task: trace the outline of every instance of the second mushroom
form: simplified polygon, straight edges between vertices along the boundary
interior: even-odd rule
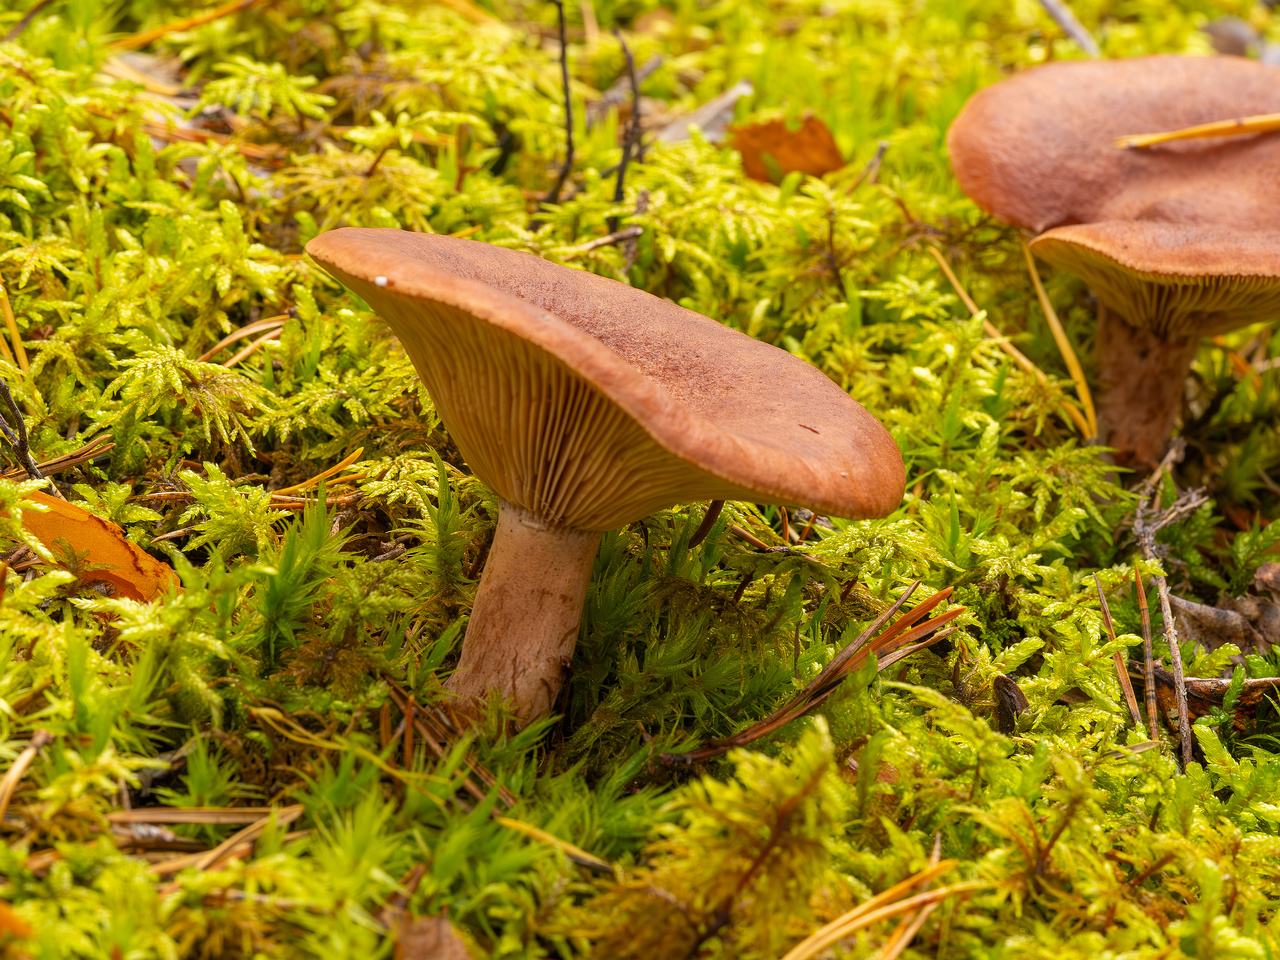
[[[1085,278],[1098,299],[1099,420],[1104,442],[1115,448],[1120,465],[1149,466],[1161,459],[1182,404],[1184,385],[1200,339],[1280,316],[1280,134],[1170,143],[1144,150],[1122,150],[1117,137],[1176,130],[1202,123],[1280,111],[1280,69],[1240,58],[1157,56],[1129,60],[1060,62],[1034,68],[980,91],[965,106],[948,132],[948,151],[961,188],[983,209],[1010,223],[1038,233],[1030,247],[1041,259]]]
[[[845,518],[883,517],[897,508],[906,482],[900,453],[884,426],[817,369],[781,350],[625,284],[552,264],[531,255],[468,240],[383,229],[344,228],[321,235],[307,245],[308,254],[373,307],[399,337],[467,464],[501,499],[497,529],[465,634],[461,660],[447,687],[463,697],[483,699],[496,689],[526,721],[551,713],[577,639],[591,568],[602,534],[680,501],[724,499],[802,506]]]

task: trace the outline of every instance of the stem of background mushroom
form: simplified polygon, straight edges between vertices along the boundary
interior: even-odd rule
[[[494,688],[507,692],[518,715],[527,722],[550,714],[562,684],[576,643],[591,570],[602,534],[554,526],[526,510],[502,501],[495,536],[466,629],[459,667],[445,686],[463,697],[485,698]]]
[[[1180,411],[1185,381],[1196,352],[1197,338],[1169,340],[1150,331],[1132,326],[1112,311],[1099,306],[1097,336],[1100,390],[1098,412],[1100,437],[1106,445],[1117,448],[1115,459],[1118,466],[1153,466],[1160,461],[1167,447],[1175,418]]]

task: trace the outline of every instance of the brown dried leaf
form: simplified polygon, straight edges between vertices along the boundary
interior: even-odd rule
[[[747,176],[757,181],[777,183],[790,172],[798,171],[818,177],[843,167],[845,162],[831,132],[824,122],[810,113],[805,114],[798,129],[792,130],[783,119],[731,127],[733,135],[732,146],[740,152]]]
[[[1211,650],[1216,649],[1230,642],[1243,650],[1261,647],[1263,640],[1246,615],[1238,610],[1210,606],[1172,596],[1170,601],[1179,635],[1193,640]]]
[[[998,732],[1007,735],[1013,734],[1016,728],[1017,717],[1029,709],[1029,703],[1014,678],[998,673],[993,681],[993,690],[995,702],[995,714]]]
[[[395,960],[471,960],[470,955],[463,941],[446,916],[430,916],[408,919],[401,925],[395,947]]]

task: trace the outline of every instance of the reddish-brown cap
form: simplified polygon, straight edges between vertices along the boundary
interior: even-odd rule
[[[1239,231],[1221,227],[1145,221],[1107,221],[1059,227],[1045,232],[1031,242],[1031,249],[1042,259],[1085,280],[1103,303],[1137,326],[1149,328],[1165,339],[1213,335],[1280,316],[1280,232]]]
[[[970,99],[948,132],[948,149],[960,187],[983,208],[1010,223],[1044,233],[1032,246],[1043,259],[1085,276],[1104,302],[1134,324],[1152,325],[1168,335],[1213,332],[1272,316],[1280,285],[1280,134],[1180,141],[1139,150],[1117,148],[1114,140],[1123,135],[1169,131],[1208,122],[1280,111],[1280,69],[1244,59],[1159,56],[1127,60],[1061,62],[1034,68],[983,90]]]
[[[469,240],[392,230],[344,228],[310,241],[307,252],[376,310],[400,338],[467,463],[501,497],[558,524],[589,530],[609,530],[682,500],[733,499],[807,506],[836,516],[860,518],[888,515],[901,501],[906,481],[901,455],[885,427],[816,368],[783,351],[623,283],[549,263],[531,255]]]

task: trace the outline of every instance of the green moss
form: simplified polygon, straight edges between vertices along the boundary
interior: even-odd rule
[[[1080,55],[1035,4],[966,0],[862,0],[711,3],[598,0],[599,40],[588,43],[569,5],[578,157],[564,202],[539,209],[565,151],[553,7],[485,0],[497,23],[476,24],[444,4],[279,0],[159,38],[147,51],[176,59],[191,95],[152,94],[123,76],[112,42],[204,11],[185,2],[80,0],[43,7],[0,53],[0,270],[31,365],[1,363],[42,461],[106,440],[116,446],[58,476],[73,497],[176,565],[186,591],[149,605],[104,595],[45,565],[10,579],[0,601],[0,764],[9,768],[38,729],[53,737],[19,780],[0,830],[0,895],[36,933],[8,947],[13,956],[107,958],[392,956],[396,915],[448,912],[479,957],[778,957],[819,925],[927,865],[934,847],[957,863],[941,882],[981,881],[926,919],[906,957],[1274,957],[1280,782],[1274,709],[1236,730],[1223,710],[1195,727],[1199,761],[1180,772],[1170,744],[1137,753],[1111,658],[1138,645],[1129,494],[1063,411],[1074,390],[1036,305],[1016,236],[963,198],[946,164],[944,131],[970,93],[1036,61]],[[465,234],[617,278],[688,306],[812,361],[889,426],[907,461],[908,496],[886,520],[816,524],[803,552],[757,552],[729,532],[734,524],[780,546],[781,514],[732,503],[701,545],[687,546],[706,505],[684,504],[603,538],[561,717],[512,734],[493,716],[473,739],[403,752],[403,695],[423,708],[439,701],[493,533],[497,501],[469,472],[385,325],[300,254],[310,236],[343,223]],[[1207,603],[1245,591],[1275,545],[1280,371],[1241,378],[1222,346],[1203,346],[1179,482],[1208,486],[1212,501],[1162,534],[1173,591]],[[640,62],[666,57],[643,90],[674,117],[747,77],[756,86],[737,116],[819,114],[851,163],[825,180],[746,181],[734,152],[700,138],[649,148],[613,201],[621,125],[612,111],[586,129],[582,105],[624,71],[616,25]],[[665,766],[658,756],[736,732],[784,703],[916,577],[969,607],[949,642],[876,676],[866,670],[812,718],[699,770]],[[133,805],[301,804],[299,820],[266,828],[251,855],[162,877],[141,860],[141,838],[105,820],[126,793]],[[1263,6],[1086,0],[1072,5],[1109,56],[1208,51],[1199,24],[1227,11],[1279,30]],[[925,244],[943,251],[980,307],[1047,376],[1015,366],[961,305]],[[1079,280],[1054,273],[1046,286],[1083,358],[1090,354],[1093,307]],[[992,681],[1015,673],[1030,705],[1010,736],[994,732]],[[493,817],[518,818],[619,867],[600,876]],[[317,475],[363,448],[318,507],[269,496]],[[201,360],[227,333],[275,316],[280,330],[228,368],[249,337]],[[30,485],[0,479],[0,538],[26,542],[13,508]],[[838,946],[837,955],[875,957],[894,928],[885,922]],[[244,824],[183,826],[167,844],[221,842]],[[645,230],[635,245],[581,246],[608,233],[611,216]],[[1226,347],[1280,355],[1267,330],[1228,336]],[[1093,575],[1107,589],[1120,638],[1104,637]],[[1186,648],[1187,663],[1216,673],[1228,655]],[[880,139],[889,143],[876,183],[858,182]],[[1280,674],[1275,654],[1250,654],[1250,676]],[[23,18],[25,3],[0,6],[0,31]],[[166,85],[162,61],[131,61]]]

